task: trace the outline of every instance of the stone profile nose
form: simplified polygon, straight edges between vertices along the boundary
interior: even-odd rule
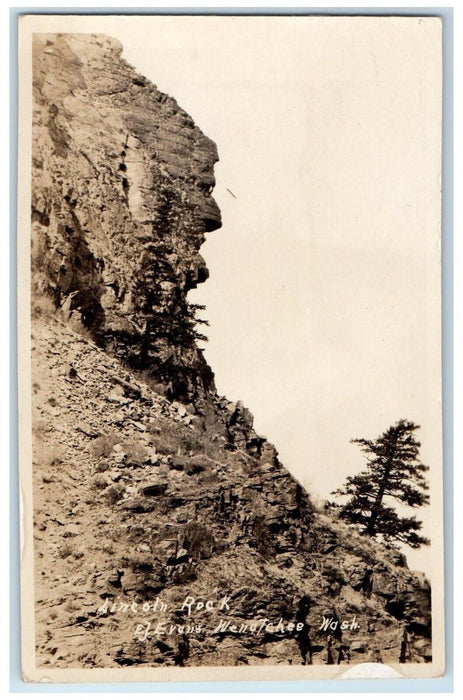
[[[203,219],[205,230],[205,232],[211,232],[218,229],[222,226],[222,221],[220,209],[217,204],[212,198],[208,198],[207,204],[204,208],[203,213]]]

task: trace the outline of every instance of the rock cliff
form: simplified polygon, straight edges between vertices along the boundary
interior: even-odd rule
[[[187,292],[208,278],[208,269],[198,251],[207,233],[221,227],[220,211],[210,194],[214,185],[213,167],[218,155],[214,143],[204,136],[172,98],[160,92],[120,58],[122,48],[117,41],[101,36],[72,35],[49,37],[38,35],[35,40],[33,194],[34,291],[51,295],[56,306],[78,315],[97,343],[135,368],[146,368],[168,386],[171,397],[197,401],[213,387],[213,377],[196,345],[195,307],[187,302]]]
[[[58,667],[270,664],[430,661],[431,657],[430,592],[428,582],[408,569],[402,553],[363,536],[311,502],[310,497],[278,460],[276,449],[254,431],[252,414],[239,402],[232,403],[216,394],[212,373],[198,347],[198,309],[187,300],[188,291],[208,278],[208,269],[199,252],[206,233],[221,227],[220,213],[212,197],[217,149],[181,108],[123,60],[120,43],[103,35],[36,35],[34,51],[34,100],[32,214],[34,494],[36,621],[38,665]]]

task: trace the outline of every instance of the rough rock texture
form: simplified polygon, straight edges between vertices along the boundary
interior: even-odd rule
[[[213,376],[195,345],[194,311],[186,300],[186,293],[208,277],[208,269],[198,252],[207,232],[221,227],[220,212],[210,193],[214,185],[213,165],[217,159],[216,148],[172,98],[160,92],[120,59],[121,45],[104,36],[73,35],[47,37],[39,34],[35,39],[33,185],[34,290],[52,295],[55,304],[79,316],[99,344],[135,367],[147,367],[168,385],[172,397],[196,400],[212,387]]]
[[[212,373],[196,345],[195,310],[187,303],[187,291],[207,278],[207,267],[198,252],[206,232],[220,227],[220,214],[211,196],[216,149],[178,106],[123,61],[119,43],[101,35],[40,36],[36,38],[34,72],[33,297],[34,524],[37,661],[42,667],[151,665],[349,663],[364,661],[427,661],[431,660],[430,593],[428,582],[408,569],[402,553],[363,536],[327,511],[315,509],[307,493],[280,463],[275,448],[254,432],[252,415],[240,402],[232,403],[216,395]],[[180,609],[187,596],[211,605]],[[167,625],[155,634],[156,623]]]

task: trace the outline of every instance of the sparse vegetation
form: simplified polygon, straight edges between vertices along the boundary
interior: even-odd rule
[[[103,473],[107,471],[111,468],[111,465],[109,461],[105,459],[104,459],[97,463],[95,467],[95,472],[99,473]]]
[[[53,316],[56,312],[56,306],[51,296],[38,293],[34,294],[34,295],[31,307],[31,315],[34,320],[42,317]],[[37,253],[36,263],[38,269],[40,266],[40,256]]]
[[[68,612],[75,612],[80,609],[80,605],[78,602],[71,598],[66,604],[64,609]]]
[[[110,505],[114,504],[121,500],[125,492],[125,487],[118,484],[113,484],[105,491],[104,495],[106,502]]]
[[[190,455],[201,451],[204,447],[204,441],[198,433],[183,425],[172,420],[168,420],[164,418],[159,418],[151,424],[151,433],[152,441],[158,453],[162,455]]]
[[[93,456],[97,458],[108,458],[112,451],[114,446],[119,442],[120,438],[114,433],[109,433],[111,434],[101,436],[93,440],[90,446],[90,451]]]
[[[142,464],[148,459],[148,454],[144,446],[136,443],[122,440],[120,435],[113,433],[100,436],[92,441],[90,447],[90,451],[93,457],[102,460],[96,468],[97,471],[105,471],[108,464],[107,460],[112,454],[116,446],[119,445],[121,450],[125,455],[125,462],[135,464]]]
[[[141,444],[123,442],[122,441],[121,446],[126,454],[127,455],[126,460],[128,463],[137,464],[142,464],[147,461],[148,455],[147,451]]]
[[[42,465],[57,466],[64,463],[65,457],[65,452],[61,446],[42,444],[36,444],[36,454]]]
[[[205,559],[210,557],[214,549],[215,542],[213,533],[205,524],[195,521],[186,525],[184,531],[184,546],[194,559]]]
[[[98,475],[93,479],[91,484],[93,489],[97,490],[101,490],[105,489],[108,485],[108,481],[102,476]]]
[[[58,557],[62,559],[66,559],[74,553],[74,549],[72,545],[70,543],[66,542],[65,544],[58,549]]]
[[[137,557],[132,557],[129,561],[129,565],[135,573],[141,573],[148,574],[153,573],[154,569],[153,561],[151,556],[149,557],[135,556]]]

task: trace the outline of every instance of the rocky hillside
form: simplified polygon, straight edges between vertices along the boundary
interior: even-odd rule
[[[37,664],[58,667],[336,663],[423,661],[431,660],[430,593],[428,582],[408,569],[403,554],[360,535],[329,512],[314,508],[307,493],[280,463],[275,448],[254,432],[252,414],[239,402],[233,403],[216,394],[212,373],[198,348],[197,309],[187,301],[187,291],[208,278],[207,268],[198,251],[206,233],[220,227],[220,214],[211,196],[216,149],[178,105],[124,62],[118,42],[101,35],[39,35],[36,39],[34,65],[34,129],[32,229],[33,303],[34,519]]]

